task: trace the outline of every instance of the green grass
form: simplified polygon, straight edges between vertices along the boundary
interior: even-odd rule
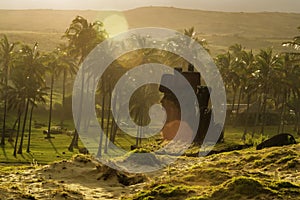
[[[18,154],[15,158],[13,155],[14,148],[13,150],[14,143],[6,143],[5,147],[0,149],[0,159],[1,163],[33,163],[37,162],[37,164],[47,164],[51,162],[64,159],[68,159],[75,153],[78,151],[73,152],[69,152],[67,148],[71,141],[71,137],[63,134],[59,135],[52,135],[56,138],[49,140],[45,138],[45,134],[43,134],[43,129],[35,129],[32,133],[32,138],[30,147],[31,151],[30,153],[26,153],[27,141],[27,134],[25,135],[24,140],[23,153],[22,155]]]
[[[241,141],[242,136],[244,131],[244,127],[235,127],[228,125],[226,126],[225,127],[225,135],[224,137],[226,142],[237,142]],[[277,132],[278,126],[266,126],[265,129],[265,133],[264,131],[263,137],[268,138],[269,138],[277,134]],[[263,136],[259,133],[261,129],[262,128],[259,126],[255,127],[249,127],[248,130],[248,137],[251,133],[252,135],[252,130],[255,129],[254,139],[258,139]],[[287,125],[289,126],[285,126],[284,132],[293,134],[293,136],[297,139],[299,139],[299,137],[293,129],[294,126],[292,125]]]
[[[32,138],[30,147],[31,151],[30,153],[26,153],[27,142],[28,136],[26,131],[25,134],[23,148],[23,154],[15,157],[13,155],[13,149],[14,143],[6,143],[5,147],[1,147],[0,152],[0,163],[30,163],[47,164],[54,161],[65,159],[69,159],[74,153],[78,153],[77,149],[70,153],[67,149],[71,141],[72,137],[65,134],[53,135],[56,138],[49,140],[45,139],[45,134],[43,134],[43,130],[47,130],[48,114],[39,112],[36,111],[32,120],[47,125],[42,128],[33,128],[32,133]],[[243,131],[243,127],[237,127],[227,126],[225,129],[225,142],[215,146],[213,150],[221,150],[236,145],[240,145],[245,143],[241,139]],[[117,135],[115,144],[125,150],[130,152],[130,146],[135,144],[135,137],[131,137],[130,135],[123,133],[120,130]],[[264,138],[268,138],[276,134],[277,134],[277,126],[267,126],[265,129],[265,133],[264,137],[257,133],[254,136],[254,140],[258,143]],[[143,139],[142,143],[149,151],[153,151],[155,149],[161,148],[155,139]],[[65,127],[69,130],[74,130],[74,123],[72,119],[69,119],[64,121]],[[15,120],[15,116],[11,113],[8,119],[8,126],[11,128]],[[52,126],[60,125],[60,120],[57,115],[52,121]],[[286,132],[293,133],[292,126],[286,126]],[[194,150],[199,152],[199,148],[195,147],[195,150],[191,149],[189,153],[193,153]],[[293,160],[289,158],[284,158],[287,160]],[[260,127],[256,127],[257,132]],[[80,142],[80,146],[83,147],[83,146]],[[59,102],[59,99],[55,100]],[[250,127],[249,130],[253,130]]]

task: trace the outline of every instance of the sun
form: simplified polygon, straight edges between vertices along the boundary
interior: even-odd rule
[[[124,32],[128,30],[128,24],[126,18],[121,14],[113,14],[108,16],[103,20],[104,26],[104,27],[111,37],[112,36],[116,35],[122,32]]]

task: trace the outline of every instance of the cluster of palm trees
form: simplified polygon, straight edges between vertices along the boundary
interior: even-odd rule
[[[255,114],[251,124],[253,125],[252,136],[256,131],[254,127],[261,126],[259,132],[263,135],[267,119],[267,114],[270,110],[277,111],[279,118],[278,132],[283,132],[287,119],[286,115],[292,111],[294,115],[295,127],[295,131],[300,135],[300,112],[299,108],[300,102],[300,69],[299,64],[300,53],[295,52],[291,53],[286,52],[282,53],[276,53],[270,48],[261,50],[255,55],[252,50],[246,51],[240,44],[236,44],[229,47],[228,52],[218,55],[215,59],[224,80],[225,86],[232,99],[230,111],[235,110],[234,125],[240,117],[240,106],[242,102],[247,105],[243,116],[245,129],[244,128],[243,140],[249,131],[248,129],[250,117],[250,105],[257,105],[251,107],[255,109]],[[297,47],[298,43],[287,42],[282,45],[290,44],[290,46]]]
[[[44,76],[46,69],[42,62],[43,58],[38,51],[38,44],[36,43],[32,48],[27,45],[22,45],[15,43],[10,43],[5,35],[1,41],[2,74],[1,89],[4,107],[3,112],[2,130],[1,141],[1,145],[5,145],[5,137],[7,130],[7,112],[15,110],[17,114],[17,118],[13,130],[17,124],[17,133],[14,148],[14,156],[17,153],[22,154],[24,136],[28,115],[30,120],[29,123],[27,152],[30,152],[31,124],[33,110],[37,103],[38,102],[45,102],[46,89],[47,89]],[[11,132],[9,138],[9,142],[13,141]],[[19,139],[20,139],[19,149],[17,144]]]
[[[41,53],[36,42],[32,47],[24,44],[10,42],[6,36],[1,39],[0,46],[0,72],[2,116],[1,139],[0,145],[5,146],[5,136],[9,135],[9,142],[14,142],[14,155],[22,153],[25,133],[28,132],[27,152],[30,152],[31,131],[33,111],[39,105],[46,102],[46,97],[49,97],[49,112],[48,129],[46,139],[51,139],[51,128],[54,84],[60,76],[62,80],[62,114],[61,123],[63,127],[66,92],[66,80],[77,72],[78,68],[92,50],[109,36],[100,21],[90,23],[83,17],[77,16],[72,22],[63,36],[66,41],[51,52]],[[239,118],[241,102],[247,104],[243,139],[248,131],[250,105],[255,103],[258,105],[254,125],[261,124],[261,133],[263,133],[266,122],[266,113],[270,110],[269,105],[273,104],[280,113],[281,122],[278,130],[284,130],[285,114],[290,110],[294,111],[296,119],[295,127],[300,133],[300,80],[299,53],[285,53],[277,54],[271,49],[262,50],[256,54],[246,50],[241,45],[237,44],[230,47],[227,53],[216,56],[215,61],[220,70],[224,80],[227,91],[232,94],[232,111],[237,103],[235,118]],[[108,147],[108,140],[115,141],[118,119],[113,119],[110,112],[112,106],[123,107],[115,103],[111,104],[113,88],[118,79],[126,73],[126,68],[146,63],[157,62],[176,67],[189,65],[184,59],[167,51],[152,49],[146,49],[131,52],[118,58],[112,65],[115,69],[106,73],[99,81],[96,106],[100,107],[100,122],[107,136],[103,146],[106,154]],[[140,97],[151,96],[149,106],[159,100],[159,94],[153,95],[154,88],[146,87],[137,93],[138,98],[129,106],[132,117],[139,124],[147,124],[149,120],[148,112],[144,110],[145,106],[139,101]],[[201,44],[208,50],[206,40],[201,40],[196,36],[194,28],[184,30],[184,34],[189,36]],[[12,134],[8,134],[8,113],[15,113],[9,117],[15,117],[15,122],[12,129],[16,130],[15,141]],[[68,149],[71,151],[78,146],[78,133],[76,129]],[[138,36],[133,36],[133,42],[138,42],[142,46],[147,42],[155,42]],[[293,41],[283,44],[299,49],[299,37],[295,37]],[[168,41],[168,45],[173,45],[177,49],[176,40],[180,41],[180,38],[174,38],[174,41]],[[101,151],[97,154],[102,155],[102,136],[100,141]],[[138,130],[136,135],[141,135],[143,130]],[[77,124],[77,126],[85,126],[88,124]],[[84,84],[84,76],[81,83]],[[80,119],[76,123],[82,123]],[[111,48],[115,48],[113,43]],[[137,139],[137,144],[141,142]]]
[[[73,21],[63,36],[68,41],[59,46],[51,52],[41,53],[38,48],[38,43],[35,43],[32,48],[28,45],[9,42],[8,38],[4,35],[0,42],[0,65],[1,101],[3,110],[0,146],[5,146],[5,138],[9,135],[9,142],[14,142],[14,155],[18,154],[22,154],[25,132],[28,132],[27,152],[30,152],[31,129],[33,112],[34,108],[43,103],[46,103],[46,96],[50,98],[49,107],[49,117],[47,134],[46,139],[51,139],[51,127],[53,104],[53,97],[54,83],[58,77],[62,75],[63,84],[62,89],[62,107],[65,108],[66,82],[67,77],[76,73],[77,69],[89,52],[93,48],[108,36],[102,27],[102,22],[89,23],[84,18],[77,16]],[[12,129],[16,131],[15,140],[13,140],[13,134],[8,127],[8,117],[13,118],[11,117],[16,116],[16,120]],[[64,117],[62,114],[61,124],[63,125]],[[75,135],[75,140],[78,140],[78,136]],[[79,143],[73,143],[74,146]],[[7,113],[15,113],[10,115]]]

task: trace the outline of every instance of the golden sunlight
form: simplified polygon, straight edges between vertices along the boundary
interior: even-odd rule
[[[106,29],[110,36],[112,36],[116,35],[120,33],[128,30],[128,24],[126,19],[123,15],[119,14],[112,14],[114,15],[110,15],[103,20],[104,26],[105,30]]]

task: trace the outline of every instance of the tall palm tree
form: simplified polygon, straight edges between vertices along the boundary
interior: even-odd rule
[[[17,152],[18,141],[20,132],[21,124],[21,118],[23,113],[24,103],[24,97],[18,96],[22,93],[17,88],[11,88],[11,91],[8,91],[8,99],[10,99],[13,101],[9,101],[12,103],[8,106],[12,109],[15,108],[13,109],[17,110],[17,134],[15,139],[14,150],[13,155],[16,156]],[[10,110],[9,108],[8,110]]]
[[[84,18],[78,15],[72,22],[66,31],[63,37],[68,39],[68,47],[72,55],[79,60],[77,65],[80,65],[91,51],[93,49],[100,43],[108,37],[107,32],[103,28],[103,22],[97,21],[90,23]],[[78,146],[78,133],[76,128],[75,133],[71,142],[68,149],[72,152],[74,147]],[[80,107],[80,112],[82,109],[82,103],[83,97],[81,94]],[[84,73],[82,73],[82,88],[84,83]],[[79,118],[76,126],[79,127],[81,118]]]
[[[80,16],[77,16],[72,22],[68,28],[67,29],[63,37],[68,39],[68,46],[74,55],[79,58],[79,64],[81,64],[86,57],[96,46],[98,44],[108,37],[108,36],[107,32],[103,29],[103,23],[99,21],[96,21],[92,23],[90,23],[84,18]]]
[[[148,114],[150,107],[160,101],[161,97],[157,91],[159,89],[157,85],[145,85],[140,88],[135,92],[131,98],[132,100],[129,106],[130,112],[130,114],[133,120],[136,124],[140,126],[137,130],[136,142],[136,146],[142,145],[141,144],[143,135],[143,126],[146,126],[150,121],[151,120]]]
[[[237,91],[239,87],[240,83],[240,79],[239,75],[236,71],[235,66],[235,61],[233,55],[228,51],[227,53],[223,54],[217,56],[215,60],[218,67],[219,67],[221,75],[225,84],[225,87],[227,91],[232,91],[233,93],[232,97],[231,110],[232,111],[234,110],[234,106],[236,101],[236,97]]]
[[[288,47],[292,47],[295,51],[287,53],[293,56],[293,58],[291,61],[291,65],[289,66],[292,66],[290,72],[288,76],[288,85],[291,89],[290,91],[293,96],[293,97],[288,104],[289,108],[293,110],[294,110],[296,117],[295,126],[295,130],[300,136],[300,110],[299,106],[300,98],[300,81],[299,77],[300,71],[299,64],[300,66],[300,51],[299,53],[300,47],[300,36],[296,36],[290,41],[282,43],[282,45]],[[300,31],[300,27],[298,27],[299,32]]]
[[[263,135],[265,126],[266,121],[267,101],[270,96],[270,95],[272,88],[273,83],[275,83],[276,77],[276,70],[281,68],[283,64],[283,62],[282,57],[273,53],[272,49],[267,49],[265,50],[261,50],[259,54],[256,57],[257,66],[259,71],[259,81],[261,88],[261,92],[263,97],[262,102],[262,121],[261,132]]]
[[[20,145],[18,151],[19,154],[22,154],[22,150],[25,130],[26,125],[29,106],[32,96],[30,95],[32,90],[37,85],[44,84],[44,75],[43,77],[45,71],[39,51],[37,50],[38,44],[36,43],[31,49],[28,45],[23,45],[18,53],[16,54],[15,65],[13,69],[12,74],[11,80],[16,92],[19,92],[18,96],[21,96],[20,100],[24,107],[24,115],[21,136]]]
[[[61,121],[61,125],[62,129],[64,127],[65,109],[66,105],[65,104],[66,88],[66,84],[68,75],[73,76],[75,73],[76,75],[77,69],[76,61],[74,58],[71,54],[70,50],[65,44],[61,44],[57,49],[58,52],[60,56],[62,71],[62,77],[63,75],[62,84],[62,104]]]
[[[123,74],[125,74],[126,70],[121,66],[120,65],[118,61],[113,62],[104,73],[101,78],[97,89],[97,95],[99,95],[101,102],[98,103],[101,104],[101,116],[100,120],[101,126],[103,130],[106,135],[106,139],[104,142],[104,153],[107,153],[109,148],[108,141],[114,142],[115,137],[115,133],[112,133],[116,131],[116,130],[114,122],[118,121],[116,120],[118,119],[113,119],[111,112],[111,109],[113,105],[116,111],[116,102],[112,103],[113,94],[112,94],[114,87],[114,86]],[[101,134],[100,139],[98,151],[97,155],[98,155],[100,158],[102,154],[102,150],[103,134]],[[106,119],[106,124],[104,123],[105,121]]]
[[[36,106],[37,108],[37,103],[46,103],[45,96],[48,95],[46,91],[49,89],[43,85],[39,85],[37,84],[32,86],[30,93],[30,102],[31,106],[30,113],[29,123],[28,136],[27,150],[25,151],[29,153],[30,151],[31,135],[32,125],[33,111]]]
[[[12,56],[11,56],[14,50],[16,43],[11,43],[9,42],[7,37],[4,35],[0,43],[0,63],[3,69],[3,86],[4,84],[3,93],[4,100],[3,119],[3,123],[1,139],[0,145],[5,145],[6,123],[7,113],[7,89],[8,85],[9,73],[12,62]]]
[[[246,110],[244,126],[244,133],[242,137],[243,141],[244,140],[246,139],[246,135],[248,131],[249,115],[250,108],[251,98],[254,94],[256,92],[257,84],[256,78],[255,75],[255,57],[252,51],[253,50],[249,51],[243,51],[242,54],[242,59],[243,67],[242,74],[240,74],[240,76],[243,88],[243,92],[245,93],[247,106]]]
[[[8,105],[8,111],[12,110],[16,110],[17,112],[17,133],[14,146],[14,150],[13,155],[16,156],[17,152],[19,137],[21,126],[21,118],[24,112],[25,102],[26,97],[25,94],[25,88],[23,84],[19,80],[23,78],[23,73],[19,70],[12,70],[12,84],[7,89],[7,96],[9,104]]]
[[[61,56],[60,52],[56,50],[50,53],[44,57],[45,61],[45,65],[47,66],[47,70],[50,76],[50,89],[49,108],[49,117],[48,122],[47,137],[46,135],[45,139],[51,139],[51,125],[52,119],[53,101],[53,93],[54,87],[55,77],[58,77],[60,73],[63,68],[63,64],[64,64],[61,60]]]
[[[289,108],[289,109],[294,111],[296,119],[295,122],[295,126],[294,130],[300,135],[300,86],[300,68],[298,64],[300,59],[300,55],[293,55],[290,65],[287,69],[286,74],[286,88],[290,90],[287,93],[288,96],[286,104]]]
[[[236,79],[237,85],[238,95],[238,99],[236,111],[235,121],[234,125],[236,125],[239,114],[241,99],[242,96],[244,91],[246,79],[245,78],[245,62],[243,59],[245,55],[244,50],[244,49],[241,44],[235,44],[229,47],[229,52],[230,50],[233,59],[232,68],[232,73],[236,74],[236,77],[239,79]]]

